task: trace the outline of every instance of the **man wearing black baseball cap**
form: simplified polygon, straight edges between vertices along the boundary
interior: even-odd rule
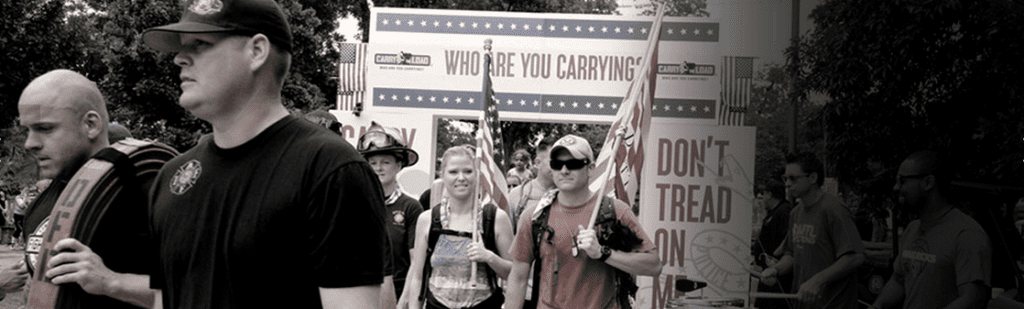
[[[210,122],[214,133],[204,136],[196,146],[163,167],[151,196],[151,224],[155,238],[153,249],[158,261],[150,281],[163,308],[311,308],[330,307],[377,308],[384,267],[386,234],[384,196],[380,181],[362,156],[343,138],[299,117],[292,116],[282,104],[281,90],[290,65],[292,36],[285,14],[273,0],[196,0],[183,4],[185,11],[179,23],[147,29],[141,39],[153,49],[176,53],[173,62],[181,68],[181,95],[178,103],[200,119]]]

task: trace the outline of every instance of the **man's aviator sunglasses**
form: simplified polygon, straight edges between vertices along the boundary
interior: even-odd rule
[[[552,159],[549,164],[552,170],[562,170],[563,166],[568,168],[570,170],[577,170],[586,166],[591,162],[587,159],[572,159],[563,161],[561,160]]]
[[[394,138],[382,131],[372,131],[364,134],[360,139],[358,145],[358,151],[366,151],[374,149],[378,149],[387,147],[398,146],[398,142]]]

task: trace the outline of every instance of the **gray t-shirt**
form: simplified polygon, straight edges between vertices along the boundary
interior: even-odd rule
[[[853,215],[838,198],[826,193],[816,201],[796,207],[790,212],[790,229],[783,246],[784,254],[793,256],[793,291],[798,291],[800,286],[816,274],[830,266],[842,256],[849,253],[864,253],[864,247],[853,221]],[[821,287],[817,301],[810,303],[798,303],[797,308],[858,308],[856,271],[848,276]]]
[[[992,249],[988,236],[976,221],[957,209],[952,209],[932,222],[912,221],[901,237],[900,244],[901,251],[894,262],[893,280],[904,285],[904,309],[927,308],[941,308],[959,297],[958,286],[973,282],[980,282],[988,287],[991,279],[991,259]]]

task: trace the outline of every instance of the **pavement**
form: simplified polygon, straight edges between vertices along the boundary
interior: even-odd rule
[[[0,244],[0,267],[5,267],[18,262],[23,259],[23,250],[13,248],[9,245],[4,244]],[[25,299],[24,295],[25,291],[24,289],[21,291],[10,293],[0,302],[0,309],[8,309],[23,308]]]

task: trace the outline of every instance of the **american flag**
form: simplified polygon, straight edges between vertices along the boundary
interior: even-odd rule
[[[366,83],[365,79],[366,71],[367,43],[342,43],[340,50],[339,69],[339,92],[338,109],[348,111],[356,111],[356,107],[362,105],[366,87]]]
[[[502,136],[496,101],[489,74],[489,69],[491,58],[489,53],[485,53],[484,60],[483,105],[483,112],[480,120],[477,143],[477,155],[480,159],[481,170],[480,179],[481,196],[484,203],[493,202],[501,209],[508,211],[507,192],[507,184],[500,166],[504,166],[504,152],[501,147],[495,148],[495,145],[503,145]]]
[[[651,109],[654,99],[657,71],[653,68],[657,66],[659,40],[661,31],[651,31],[647,44],[647,50],[644,57],[645,61],[638,77],[631,83],[628,91],[621,104],[607,135],[606,139],[597,159],[597,170],[602,172],[589,187],[599,194],[604,195],[614,191],[614,197],[632,206],[637,192],[644,159],[644,144],[650,131]],[[658,10],[652,29],[660,29],[664,12],[664,4]],[[612,149],[617,133],[620,129],[624,133],[617,147]],[[611,180],[612,185],[605,185]]]
[[[719,125],[744,126],[744,116],[750,101],[751,93],[751,87],[753,76],[753,57],[743,57],[723,56],[723,62],[721,80],[721,106],[719,120]]]

